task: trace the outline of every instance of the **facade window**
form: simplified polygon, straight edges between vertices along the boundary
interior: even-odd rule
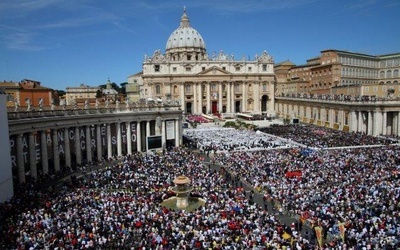
[[[202,71],[206,70],[205,69],[205,67],[202,67]]]
[[[267,65],[263,65],[263,70],[264,72],[267,71]]]
[[[160,72],[160,65],[154,65],[155,72]]]
[[[186,72],[191,72],[191,67],[186,67]]]
[[[238,83],[235,83],[234,87],[234,91],[237,92],[241,91],[240,90],[240,87]]]
[[[380,71],[380,78],[384,78],[385,76],[385,72],[384,71]]]
[[[173,67],[173,72],[177,72],[177,68],[175,67]]]
[[[393,77],[399,77],[399,70],[395,69],[393,72]]]
[[[222,67],[223,70],[226,70],[226,67]]]
[[[216,84],[212,84],[211,87],[211,91],[217,91],[217,85]]]
[[[390,70],[389,69],[386,73],[386,78],[391,78],[392,76],[392,71]]]
[[[238,66],[236,67],[235,68],[236,71],[240,71],[240,67]]]
[[[173,88],[173,92],[174,94],[178,94],[178,87],[175,85]]]
[[[157,95],[161,94],[161,89],[160,85],[156,85],[156,94],[159,94]]]
[[[248,72],[252,72],[252,67],[248,67]]]

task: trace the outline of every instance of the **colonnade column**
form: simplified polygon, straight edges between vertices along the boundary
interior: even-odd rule
[[[59,148],[57,134],[57,130],[55,129],[53,129],[52,132],[53,156],[54,168],[55,172],[58,172],[60,169],[60,163],[59,152]]]
[[[231,96],[231,101],[230,99],[231,107],[231,112],[235,113],[236,112],[235,99],[236,95],[235,97],[235,83],[233,83],[231,82],[230,90]]]
[[[71,167],[71,160],[70,145],[69,130],[70,129],[66,128],[64,130],[64,136],[65,154],[65,164],[67,167]]]
[[[367,133],[368,135],[372,135],[373,133],[373,129],[372,131],[373,125],[372,116],[372,112],[370,111],[368,111],[368,118]]]
[[[138,152],[142,152],[141,143],[141,128],[140,121],[138,121],[136,126],[137,136],[137,150]]]
[[[121,127],[121,123],[119,122],[116,124],[117,128],[117,154],[118,156],[122,156],[122,138]]]
[[[42,163],[42,167],[43,175],[46,175],[48,172],[48,159],[47,144],[46,135],[46,131],[42,131],[40,132],[41,136],[41,151]]]
[[[128,155],[132,154],[132,141],[131,126],[130,122],[126,122],[127,136],[127,153]]]
[[[180,143],[180,135],[179,137],[180,132],[179,119],[176,119],[175,122],[175,147],[179,147]]]
[[[35,134],[31,132],[30,134],[29,132],[29,154],[30,166],[31,176],[35,179],[37,179],[37,167],[36,156],[35,139]]]
[[[101,125],[97,124],[96,127],[96,137],[97,153],[97,160],[100,161],[101,161],[102,157],[102,146],[101,129]]]
[[[218,82],[218,112],[221,113],[222,113],[222,101],[223,97],[222,90],[222,83],[220,82]]]
[[[92,152],[91,141],[90,126],[88,126],[90,125],[86,126],[86,151],[87,161],[90,162],[92,161]]]
[[[81,164],[82,163],[82,159],[80,143],[80,129],[79,127],[75,127],[75,148],[76,158],[76,162],[77,164]]]
[[[112,156],[112,149],[111,132],[111,124],[107,124],[106,126],[107,134],[107,154],[108,158],[111,158]]]
[[[24,162],[23,147],[22,134],[18,134],[16,137],[17,153],[17,159],[18,177],[19,183],[21,183],[25,182],[25,169]]]
[[[374,118],[373,135],[376,136],[381,134],[382,132],[382,113],[379,111],[374,111]]]
[[[363,114],[364,115],[362,111],[358,111],[358,132],[364,132],[364,118]]]
[[[382,127],[382,134],[385,135],[387,134],[387,113],[385,110],[383,113],[382,124],[383,122]]]
[[[254,111],[261,114],[262,112],[260,107],[261,107],[260,88],[260,82],[256,82],[252,85],[254,85],[253,92],[254,107]]]
[[[400,136],[400,112],[398,112],[397,115],[398,119],[397,120],[397,134],[395,135]]]
[[[351,112],[350,110],[350,131],[357,132],[357,117],[356,112],[352,110]]]

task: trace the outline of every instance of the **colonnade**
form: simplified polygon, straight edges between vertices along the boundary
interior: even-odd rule
[[[64,167],[71,167],[80,165],[86,162],[100,161],[106,159],[143,151],[149,150],[151,145],[147,142],[147,137],[161,137],[161,146],[154,146],[163,150],[168,146],[179,146],[181,143],[181,124],[180,119],[169,119],[165,120],[157,117],[157,121],[152,120],[133,122],[122,122],[102,123],[60,127],[52,126],[42,130],[37,130],[33,129],[19,133],[10,134],[10,139],[12,166],[17,170],[16,174],[19,182],[23,183],[28,175],[36,179],[39,176],[60,171]],[[30,122],[29,127],[33,128],[36,126],[31,126],[35,121]]]
[[[282,102],[280,99],[277,104],[277,110],[281,117],[290,119],[297,118],[302,122],[315,124],[321,126],[342,130],[354,132],[358,132],[376,136],[381,135],[391,135],[400,136],[400,109],[375,105],[366,106],[368,105],[340,105],[337,103],[310,103],[305,101],[303,102]]]

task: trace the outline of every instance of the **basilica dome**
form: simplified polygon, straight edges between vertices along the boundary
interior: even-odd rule
[[[172,52],[192,51],[205,52],[206,48],[205,47],[205,43],[202,37],[199,32],[190,26],[190,22],[188,17],[186,13],[186,9],[184,9],[184,12],[181,18],[180,25],[175,31],[173,31],[168,40],[166,46],[166,52]]]

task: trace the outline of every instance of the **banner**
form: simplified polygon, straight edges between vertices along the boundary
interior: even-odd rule
[[[318,226],[317,226],[313,229],[315,229],[316,236],[318,243],[320,247],[321,249],[323,245],[322,239],[323,240],[322,232],[322,228]]]
[[[345,241],[345,223],[341,222],[339,222],[338,225],[340,233],[340,236],[343,242]]]

